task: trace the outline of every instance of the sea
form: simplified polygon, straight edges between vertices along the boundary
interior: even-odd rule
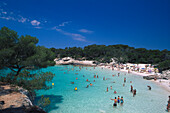
[[[41,69],[40,71],[45,72],[51,72],[55,74],[54,79],[50,82],[46,84],[52,87],[52,88],[48,90],[42,90],[36,91],[37,95],[34,104],[38,104],[38,100],[40,100],[42,95],[48,98],[49,96],[50,104],[43,108],[49,113],[167,113],[166,109],[168,98],[170,93],[160,86],[152,82],[153,81],[144,80],[142,76],[132,74],[124,72],[121,72],[105,68],[97,67],[76,66],[70,65],[61,65],[57,66],[53,66]],[[115,107],[113,107],[113,99],[119,96],[123,96],[124,101],[123,105],[119,104]],[[130,91],[131,85],[134,87],[132,88],[137,90],[136,94],[133,98],[133,94]],[[152,89],[148,91],[148,84]],[[124,78],[126,78],[126,82],[124,84]],[[77,91],[74,90],[75,87],[77,87]],[[115,95],[114,91],[118,92]],[[88,84],[90,87],[86,88]],[[108,92],[106,91],[108,86]],[[89,82],[86,81],[88,78]],[[92,86],[89,85],[91,82]],[[118,77],[118,72],[120,74]],[[96,75],[96,78],[93,76]],[[105,77],[105,80],[102,78]],[[125,84],[125,86],[122,85]],[[111,88],[112,85],[112,90]]]

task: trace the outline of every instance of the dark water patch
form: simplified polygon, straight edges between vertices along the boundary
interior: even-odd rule
[[[42,95],[46,98],[48,98],[49,96],[50,103],[51,104],[43,108],[45,111],[49,112],[53,110],[56,110],[60,107],[55,104],[58,104],[63,102],[63,96],[59,95]],[[37,105],[38,105],[38,101],[41,100],[41,96],[37,96],[35,99],[34,104]]]

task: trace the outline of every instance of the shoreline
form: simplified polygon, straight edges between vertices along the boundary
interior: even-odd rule
[[[112,67],[107,65],[106,66],[96,65],[92,63],[95,61],[87,61],[89,60],[84,61],[80,61],[72,59],[69,60],[71,61],[62,62],[61,60],[59,61],[55,61],[56,63],[56,65],[68,65],[83,66],[97,67],[106,68],[112,70]],[[161,79],[154,81],[155,80],[150,80],[150,81],[155,83],[167,91],[170,92],[170,80]],[[130,73],[136,75],[144,77],[145,76],[153,75],[156,73],[141,73],[133,71],[130,71]],[[122,72],[124,72],[128,73],[128,70],[122,69],[114,68],[114,70]],[[163,82],[158,82],[161,81]]]
[[[155,81],[153,80],[148,80],[158,85],[168,92],[170,92],[170,80],[160,79]],[[130,71],[130,74],[138,75],[139,76],[143,76],[141,77],[145,76],[154,75],[150,73],[140,73],[132,71]],[[121,70],[115,69],[114,70],[122,72],[124,72],[128,73],[128,70],[120,69]],[[112,70],[110,66],[97,66],[99,67],[106,68]]]

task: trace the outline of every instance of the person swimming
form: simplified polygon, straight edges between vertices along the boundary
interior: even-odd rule
[[[88,82],[90,80],[87,79],[86,81]]]
[[[117,99],[118,103],[120,102],[120,98],[119,95]]]
[[[88,85],[85,87],[88,88],[90,86]]]
[[[111,91],[112,90],[112,86],[110,86]]]
[[[114,91],[114,95],[115,94],[118,92]]]
[[[150,89],[148,90],[151,90],[151,86],[146,86]]]
[[[90,87],[91,86],[94,84],[90,83]]]
[[[71,82],[71,84],[74,84],[74,82]]]
[[[120,101],[120,102],[122,106],[124,102],[123,97],[122,95]]]
[[[98,74],[97,77],[98,79]]]

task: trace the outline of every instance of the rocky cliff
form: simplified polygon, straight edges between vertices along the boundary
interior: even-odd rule
[[[5,113],[32,113],[30,112],[35,113],[45,113],[45,111],[44,111],[40,108],[38,106],[34,106],[27,95],[28,95],[28,91],[20,87],[13,85],[12,85],[5,83],[0,82],[0,112]]]

